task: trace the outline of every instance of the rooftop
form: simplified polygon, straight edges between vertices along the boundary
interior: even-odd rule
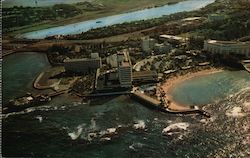
[[[181,20],[183,21],[192,21],[201,19],[201,17],[191,17],[187,18]]]
[[[154,71],[139,71],[137,72],[133,72],[133,77],[137,77],[146,76],[157,76],[157,73]]]
[[[98,60],[101,58],[93,58],[95,59],[87,58],[82,58],[78,59],[64,59],[64,62],[74,62],[87,61],[93,61],[98,59]]]
[[[183,37],[170,35],[160,35],[160,38],[173,39],[174,40],[183,41],[186,39]]]
[[[207,40],[207,43],[214,44],[249,44],[250,46],[250,42],[245,42],[231,41],[225,41],[211,40]]]

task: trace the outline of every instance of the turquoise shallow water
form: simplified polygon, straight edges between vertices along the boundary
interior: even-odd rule
[[[175,86],[172,92],[173,99],[180,103],[190,105],[205,105],[209,103],[212,103],[219,100],[223,100],[224,99],[230,95],[234,94],[240,90],[247,87],[250,87],[250,76],[248,72],[244,71],[222,71],[224,72],[220,72],[213,74],[205,76],[193,78],[190,80],[185,81]]]
[[[79,99],[72,96],[60,96],[54,99],[49,103],[43,106],[34,108],[30,108],[22,112],[3,116],[2,137],[2,150],[3,156],[14,157],[42,157],[52,158],[56,157],[89,158],[115,158],[120,157],[125,158],[129,157],[133,158],[144,157],[157,157],[161,158],[170,157],[188,158],[209,157],[249,157],[250,145],[247,138],[250,122],[249,115],[242,117],[233,117],[227,114],[236,106],[243,109],[246,102],[250,102],[250,88],[242,90],[238,93],[232,94],[232,98],[222,99],[218,103],[205,106],[205,110],[209,111],[212,115],[212,119],[206,119],[200,116],[187,115],[185,116],[163,113],[149,109],[125,96],[121,96],[112,98],[102,98],[95,101],[90,104],[83,104]],[[31,84],[34,77],[45,68],[49,66],[46,59],[42,54],[16,54],[5,58],[4,65],[5,70],[3,75],[5,75],[4,82],[5,89],[3,92],[4,96],[12,96],[19,95],[13,90],[15,85],[16,89],[32,90]],[[120,125],[127,128],[120,132],[108,142],[92,141],[86,144],[85,141],[87,135],[92,132],[98,132],[112,127],[116,128]],[[222,72],[216,76],[211,77],[211,80],[219,80],[222,84],[226,84],[231,80],[237,81],[240,77],[245,78],[235,85],[243,83],[249,83],[249,79],[248,75],[241,71],[231,72]],[[140,120],[145,123],[147,131],[134,130],[132,126]],[[166,136],[162,136],[162,130],[167,127],[173,131]],[[79,131],[79,137],[74,141],[70,134],[76,135]],[[187,129],[182,129],[180,124],[187,126]],[[7,69],[14,71],[9,74]],[[13,78],[7,78],[11,73]],[[12,69],[12,65],[19,65]],[[36,60],[36,64],[31,64]],[[23,78],[20,83],[19,78]],[[228,82],[223,80],[228,78]],[[213,82],[206,86],[211,86]],[[7,91],[9,95],[5,95]]]

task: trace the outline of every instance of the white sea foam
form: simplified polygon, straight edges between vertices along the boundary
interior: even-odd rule
[[[144,121],[142,120],[138,120],[137,123],[136,123],[132,126],[136,129],[141,129],[142,130],[146,128],[146,125]]]
[[[158,118],[154,118],[154,121],[158,121]]]
[[[43,120],[43,117],[42,116],[38,116],[34,118],[38,119],[41,124]]]
[[[20,115],[30,113],[36,110],[35,108],[29,108],[22,111],[18,112],[13,112],[6,114],[2,114],[2,118],[8,118],[10,116],[16,115]]]
[[[112,134],[116,132],[116,128],[108,128],[107,131],[109,134]]]
[[[91,141],[95,138],[97,138],[97,133],[89,133],[87,137],[87,140],[90,141]]]
[[[215,116],[212,117],[204,119],[201,119],[200,122],[206,124],[210,122],[214,122],[216,118]]]
[[[103,142],[107,141],[111,141],[111,138],[107,137],[103,137],[105,138],[101,138],[100,141],[105,141]]]
[[[242,108],[240,107],[234,107],[233,109],[227,112],[226,113],[227,116],[232,117],[242,117],[246,115],[242,112]]]
[[[187,130],[187,129],[189,126],[189,124],[185,122],[180,122],[182,123],[178,123],[172,124],[167,127],[163,129],[162,134],[167,135],[172,135],[177,133],[181,133],[179,132],[183,130]]]
[[[103,137],[105,135],[113,135],[117,133],[117,129],[115,128],[108,128],[108,129],[100,131],[99,134],[100,137]]]
[[[246,111],[246,112],[250,112],[250,102],[246,101],[248,102],[244,102],[243,105],[243,106]]]
[[[142,147],[145,146],[144,144],[140,143],[133,143],[133,144],[129,146],[129,149],[133,150],[134,151],[135,151],[140,148],[144,148]]]
[[[89,128],[92,130],[95,130],[97,128],[95,119],[93,117],[91,120],[91,124]]]
[[[83,130],[84,124],[78,126],[76,131],[69,133],[68,134],[71,138],[72,140],[76,140],[81,134]]]

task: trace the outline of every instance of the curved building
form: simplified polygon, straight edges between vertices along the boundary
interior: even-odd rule
[[[205,50],[212,53],[219,54],[228,54],[241,55],[245,56],[250,57],[250,42],[246,42],[228,41],[222,41],[212,40],[208,40],[204,42],[204,50]]]

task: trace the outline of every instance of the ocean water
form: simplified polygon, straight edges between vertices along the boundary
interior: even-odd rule
[[[134,101],[128,96],[120,96],[109,98],[100,98],[90,104],[83,103],[80,99],[72,96],[60,96],[54,99],[49,103],[41,107],[31,108],[24,111],[3,116],[2,137],[2,150],[3,156],[10,157],[52,157],[95,158],[99,157],[103,158],[118,157],[155,157],[178,157],[182,158],[215,157],[250,157],[250,143],[249,139],[250,121],[249,115],[250,97],[250,88],[246,85],[244,88],[240,89],[221,99],[215,103],[206,104],[203,108],[212,114],[212,118],[207,118],[197,115],[175,115],[156,111],[149,109]],[[114,128],[118,129],[116,135],[109,137],[111,140],[102,142],[99,138],[92,140],[88,138],[90,133],[104,133],[109,128]],[[24,70],[16,69],[16,75],[13,79],[9,81],[4,92],[11,88],[11,84],[17,82],[15,79],[20,77]],[[248,76],[242,71],[226,72],[233,79],[241,75],[249,82]],[[5,59],[5,65],[6,67],[14,61],[18,64],[27,58],[20,60],[14,59],[17,54]],[[36,66],[32,66],[31,76],[42,70]],[[224,79],[224,73],[219,73],[217,77]],[[32,78],[27,76],[26,83],[31,82]],[[22,84],[24,90],[30,89],[24,84]],[[34,61],[29,60],[30,64]]]
[[[6,103],[5,101],[10,99],[14,97],[19,97],[24,94],[28,91],[32,90],[32,86],[34,78],[39,75],[39,73],[49,67],[50,67],[47,57],[45,54],[41,54],[29,52],[26,53],[18,54],[11,55],[4,57],[3,62],[2,78],[3,82],[3,93],[4,103]]]
[[[203,105],[225,99],[227,97],[234,94],[244,88],[249,87],[250,87],[250,74],[246,71],[224,71],[216,73],[207,76],[197,77],[186,81],[181,83],[174,87],[172,94],[173,98],[178,102],[189,105]]]

